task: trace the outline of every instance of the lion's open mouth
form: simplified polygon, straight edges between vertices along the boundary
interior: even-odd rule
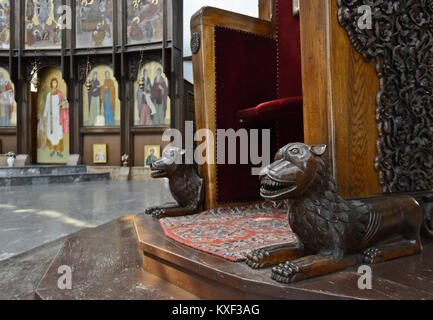
[[[158,169],[154,168],[152,168],[152,170],[151,177],[154,178],[161,178],[166,177],[166,173],[165,170]]]
[[[296,190],[297,186],[296,183],[292,182],[279,182],[272,179],[267,176],[261,179],[261,187],[260,192],[262,197],[266,199],[273,199],[280,198],[289,193],[295,190]]]

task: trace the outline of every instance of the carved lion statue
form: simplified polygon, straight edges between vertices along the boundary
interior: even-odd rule
[[[418,253],[422,250],[420,232],[423,216],[421,208],[414,198],[407,196],[385,196],[368,198],[363,200],[345,200],[338,193],[335,182],[329,171],[325,145],[311,146],[301,143],[292,143],[279,150],[275,157],[275,161],[261,172],[261,196],[266,199],[276,201],[287,201],[289,205],[288,219],[291,227],[299,239],[299,243],[278,245],[253,251],[248,255],[247,264],[255,269],[276,265],[272,270],[272,278],[280,282],[288,283],[341,270],[349,266],[364,263],[376,263]]]

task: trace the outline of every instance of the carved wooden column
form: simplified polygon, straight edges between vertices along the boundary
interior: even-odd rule
[[[134,92],[134,83],[137,79],[140,67],[140,58],[138,54],[132,56],[128,58],[128,64],[126,70],[128,70],[127,79],[125,82],[125,110],[124,124],[126,128],[126,135],[121,139],[124,145],[124,149],[122,152],[129,155],[129,163],[132,167],[135,165],[134,161],[134,157],[135,149],[133,144],[134,142],[134,138],[131,130],[133,126],[134,120],[135,103]]]
[[[74,140],[75,144],[74,146],[76,154],[80,154],[83,156],[84,149],[83,140],[83,136],[81,132],[81,129],[83,125],[83,109],[81,105],[82,101],[80,97],[84,97],[85,93],[83,87],[89,75],[86,73],[88,72],[87,67],[87,60],[81,59],[78,69],[77,80],[78,80],[75,86],[75,102],[77,106],[74,110],[74,118],[76,119],[74,122],[74,128],[77,133],[76,138]]]
[[[315,0],[302,0],[300,13],[303,86],[304,108],[305,140],[307,144],[328,144],[332,171],[336,179],[341,194],[346,197],[355,197],[381,193],[378,174],[374,167],[378,134],[376,123],[376,95],[379,88],[379,83],[373,62],[366,63],[351,45],[343,28],[339,25],[337,0],[319,1]]]

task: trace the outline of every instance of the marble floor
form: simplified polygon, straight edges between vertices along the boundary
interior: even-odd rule
[[[146,207],[158,205],[168,202],[174,202],[168,189],[168,182],[164,181],[140,182],[126,182],[104,181],[73,184],[62,184],[9,187],[0,187],[0,261],[71,234],[82,229],[96,227],[128,214],[137,214],[143,212]]]

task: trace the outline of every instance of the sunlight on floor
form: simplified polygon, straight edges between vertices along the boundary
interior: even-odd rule
[[[59,220],[64,223],[67,224],[82,228],[92,228],[96,227],[96,225],[90,224],[87,223],[77,219],[71,218],[64,214],[60,212],[50,210],[40,211],[39,211],[35,209],[18,209],[20,210],[15,210],[12,212],[17,213],[35,213],[38,215],[40,215],[48,217]],[[4,205],[0,204],[0,208],[3,208],[12,209],[17,207],[9,205]]]
[[[13,211],[15,213],[33,213],[37,211],[38,210],[32,209],[22,209]]]
[[[12,209],[16,208],[16,206],[4,204],[0,204],[0,209]]]
[[[57,219],[67,224],[73,225],[77,227],[86,228],[93,228],[96,226],[94,225],[85,223],[85,222],[75,219],[69,217],[59,212],[47,210],[48,211],[40,211],[36,214],[41,215]]]

